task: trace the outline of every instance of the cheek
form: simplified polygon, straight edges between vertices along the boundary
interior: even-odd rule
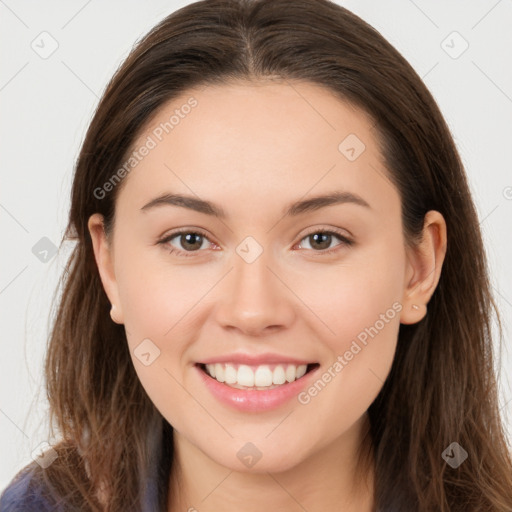
[[[314,273],[314,277],[297,279],[295,291],[303,296],[304,301],[324,324],[324,339],[329,340],[332,348],[343,349],[346,343],[354,338],[366,328],[374,325],[384,315],[386,319],[398,325],[399,312],[403,289],[404,265],[405,261],[402,255],[393,250],[393,244],[375,243],[373,246],[359,252],[338,265],[327,265]]]
[[[194,270],[190,265],[176,265],[171,259],[167,260],[165,250],[158,248],[133,249],[125,252],[130,255],[120,257],[118,267],[118,285],[125,321],[125,325],[127,329],[145,336],[161,339],[171,335],[175,325],[183,319],[187,322],[187,313],[191,308],[211,286],[211,279]]]
[[[326,270],[321,280],[311,280],[306,302],[321,320],[324,327],[318,327],[317,332],[322,333],[321,341],[328,350],[329,357],[324,363],[331,374],[326,376],[332,393],[336,389],[336,402],[348,404],[357,396],[357,403],[353,403],[353,408],[362,407],[361,412],[367,408],[376,396],[388,374],[394,357],[399,329],[405,258],[396,248],[396,242],[388,240],[363,251],[343,265]]]
[[[311,421],[308,428],[311,437],[325,440],[334,439],[341,431],[345,431],[364,414],[380,392],[393,363],[398,335],[401,305],[389,282],[384,280],[380,289],[375,288],[355,290],[353,294],[333,294],[326,310],[325,321],[336,334],[324,331],[321,341],[329,354],[322,360],[322,368],[315,381],[298,396],[299,402],[304,405],[305,422]],[[351,289],[347,284],[345,290]]]
[[[194,274],[164,263],[164,257],[158,263],[149,261],[147,255],[132,251],[129,258],[119,259],[119,267],[118,284],[123,311],[126,336],[134,368],[142,385],[150,399],[163,416],[178,430],[184,428],[180,421],[189,414],[201,414],[194,410],[194,403],[189,394],[184,390],[182,361],[185,360],[190,336],[189,325],[194,316],[193,306],[206,291],[201,291],[209,281],[201,288],[199,279],[191,285]]]

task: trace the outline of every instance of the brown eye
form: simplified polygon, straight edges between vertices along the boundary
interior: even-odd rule
[[[188,250],[196,250],[201,248],[203,240],[203,236],[197,233],[187,233],[185,234],[179,234],[178,237],[180,241],[181,248]]]
[[[320,232],[308,236],[309,241],[312,248],[323,250],[327,249],[330,245],[332,240],[332,235],[326,233]]]
[[[204,248],[204,242],[207,242],[206,247],[208,247],[209,239],[203,233],[187,230],[184,230],[176,232],[169,235],[160,241],[159,244],[166,246],[170,249],[170,253],[175,253],[179,256],[192,256],[196,253],[199,253],[201,248]]]
[[[301,241],[301,245],[302,247],[305,240],[310,245],[303,248],[312,250],[321,254],[328,254],[332,252],[337,251],[340,247],[353,245],[353,241],[341,234],[333,231],[322,231],[318,230],[305,236]],[[332,242],[337,239],[341,242],[331,247]]]

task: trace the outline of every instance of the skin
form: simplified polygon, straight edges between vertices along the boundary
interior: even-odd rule
[[[437,285],[446,249],[446,225],[441,214],[432,210],[426,215],[423,240],[417,248],[407,246],[402,232],[401,201],[397,190],[386,177],[372,122],[363,112],[336,98],[329,90],[306,82],[268,82],[254,83],[239,82],[191,90],[160,108],[133,146],[139,148],[155,128],[193,95],[199,104],[129,173],[119,193],[112,240],[104,236],[101,214],[90,216],[89,227],[102,283],[113,306],[113,321],[124,324],[135,370],[152,401],[175,430],[176,473],[170,475],[169,511],[260,511],[267,506],[281,511],[320,510],[371,511],[374,505],[372,487],[374,476],[371,466],[363,479],[355,477],[356,453],[368,424],[367,409],[380,391],[392,365],[400,323],[413,324],[425,317],[427,304]],[[293,399],[277,409],[260,413],[242,413],[218,402],[201,383],[193,366],[199,360],[238,351],[254,354],[273,352],[320,363],[320,375],[348,350],[358,334],[374,324],[397,301],[402,308],[307,405]],[[164,206],[141,212],[142,206],[164,192],[190,194],[222,206],[228,216],[223,220],[178,206]],[[289,218],[282,215],[289,203],[337,190],[349,191],[364,198],[371,208],[349,203],[332,205]],[[198,249],[187,250],[186,240],[178,236],[164,246],[157,241],[180,227],[205,230],[207,237]],[[356,134],[367,148],[352,162],[337,149],[347,134]],[[132,352],[147,337],[162,351],[150,366],[143,365]],[[236,253],[236,248],[248,235],[254,238],[264,251],[250,264]],[[243,465],[236,454],[248,441],[254,444],[263,456],[251,469]],[[335,236],[322,247],[307,235],[336,229],[355,242],[347,247]],[[186,253],[190,258],[168,253],[171,247]],[[326,256],[324,247],[339,249]]]

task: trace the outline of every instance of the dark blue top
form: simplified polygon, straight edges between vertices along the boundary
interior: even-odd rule
[[[43,489],[41,485],[34,485],[32,478],[32,472],[24,468],[19,474],[14,477],[0,497],[0,512],[70,512],[61,506],[51,505],[42,495]],[[141,512],[154,512],[158,510],[158,499],[157,486],[153,482],[149,483]]]
[[[0,512],[5,512],[28,511],[26,512],[38,511],[45,512],[51,510],[46,500],[42,498],[41,493],[42,489],[32,485],[29,485],[31,480],[31,473],[25,469],[20,474],[16,475],[4,491],[0,497]]]

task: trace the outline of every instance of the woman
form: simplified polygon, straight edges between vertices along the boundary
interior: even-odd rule
[[[191,4],[170,15],[141,40],[110,82],[92,121],[77,162],[67,236],[77,243],[63,278],[64,289],[50,339],[45,370],[52,420],[63,440],[53,448],[58,456],[45,470],[35,462],[18,474],[2,497],[0,510],[259,510],[267,505],[280,510],[409,511],[512,511],[512,463],[498,410],[491,335],[492,300],[479,224],[459,155],[436,103],[410,65],[379,33],[347,10],[329,1],[208,0]]]

